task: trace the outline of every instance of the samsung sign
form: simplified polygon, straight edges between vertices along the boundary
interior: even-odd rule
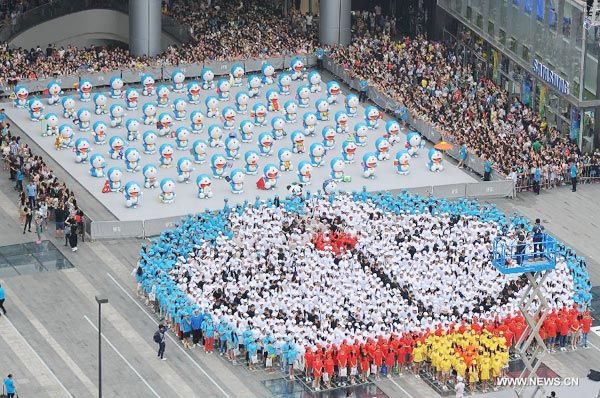
[[[545,66],[536,59],[534,59],[532,64],[533,68],[533,72],[543,80],[555,88],[563,94],[569,95],[569,82],[565,80],[556,73],[551,70]]]

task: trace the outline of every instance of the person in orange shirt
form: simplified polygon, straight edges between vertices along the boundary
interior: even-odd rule
[[[305,361],[305,375],[307,382],[311,381],[311,375],[312,371],[313,363],[315,359],[315,355],[312,351],[312,348],[308,345],[307,344],[304,357]]]
[[[330,352],[328,354],[324,362],[324,377],[325,387],[329,389],[330,387],[331,389],[331,380],[333,376],[334,372],[334,361]]]
[[[379,345],[377,345],[374,352],[372,357],[373,359],[373,364],[375,367],[372,372],[372,376],[374,376],[376,380],[379,379],[379,372],[381,368],[381,366],[383,362],[383,354]]]
[[[547,342],[548,348],[551,352],[555,352],[554,346],[555,346],[556,339],[557,333],[557,325],[555,321],[554,317],[550,316],[548,320],[545,328],[547,333]]]
[[[369,358],[368,356],[363,354],[360,361],[361,373],[361,380],[363,383],[367,381],[367,378],[369,374],[370,363]]]
[[[570,324],[570,328],[569,328],[571,339],[571,346],[572,350],[576,350],[577,349],[577,345],[579,341],[580,331],[580,323],[577,318],[576,316],[575,318],[573,318]]]
[[[387,370],[387,377],[390,378],[394,367],[395,366],[396,358],[395,352],[392,347],[389,347],[387,355],[386,353],[385,363]]]
[[[348,371],[347,366],[348,358],[346,350],[348,348],[342,345],[339,350],[337,356],[337,362],[340,379],[340,384],[345,387],[346,383],[346,379],[348,375]]]
[[[313,387],[316,391],[320,390],[320,384],[321,378],[323,374],[323,363],[319,355],[317,355],[313,362],[313,377],[314,375]]]
[[[566,351],[567,335],[568,337],[569,327],[569,322],[566,316],[562,315],[561,316],[558,323],[558,330],[560,334],[560,350],[562,351]]]
[[[356,352],[354,348],[352,348],[349,355],[348,360],[348,365],[350,368],[350,384],[353,385],[356,383],[356,377],[358,374],[358,357]]]
[[[591,329],[592,319],[588,311],[586,311],[583,315],[581,320],[582,340],[582,346],[586,349],[588,349],[588,335]]]

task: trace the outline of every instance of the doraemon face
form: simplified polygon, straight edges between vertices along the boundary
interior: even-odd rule
[[[227,161],[225,157],[219,154],[217,154],[212,160],[213,166],[217,168],[222,168],[226,165]]]
[[[131,182],[126,185],[126,191],[127,195],[133,199],[137,198],[141,191],[141,187],[136,183],[135,182]]]
[[[275,165],[269,165],[265,167],[264,172],[265,176],[269,179],[274,179],[278,177],[279,171]]]
[[[338,95],[340,92],[340,87],[339,83],[335,82],[336,81],[332,81],[328,84],[327,89],[329,94],[334,95]]]
[[[261,69],[263,75],[268,77],[273,75],[275,71],[275,69],[273,65],[271,64],[265,64]]]
[[[374,107],[369,107],[366,111],[367,118],[372,121],[378,119],[380,115],[380,113],[378,109]]]
[[[77,115],[80,121],[89,121],[91,118],[91,113],[87,108],[86,110],[85,108],[78,111]]]
[[[400,164],[405,164],[409,163],[411,158],[410,154],[406,151],[402,151],[398,153],[396,158]]]
[[[108,129],[108,127],[104,122],[100,121],[94,123],[93,129],[96,135],[100,137],[104,137]]]
[[[188,158],[181,158],[178,162],[178,169],[183,172],[188,172],[192,170],[192,161]]]
[[[229,122],[233,122],[235,119],[236,113],[234,109],[230,107],[228,107],[223,110],[223,116],[225,120]]]
[[[321,76],[318,72],[314,71],[309,74],[309,82],[314,85],[320,84],[321,82]]]
[[[144,75],[141,80],[141,83],[145,88],[149,88],[153,86],[155,82],[155,79],[150,75]]]
[[[229,93],[230,89],[231,89],[231,85],[228,80],[222,79],[219,83],[218,87],[221,92],[225,94],[225,93]]]
[[[88,140],[83,138],[81,138],[77,140],[75,144],[76,150],[82,153],[83,154],[87,153],[90,147],[90,144]]]
[[[299,86],[297,93],[300,99],[301,98],[308,98],[310,94],[310,89],[306,86],[301,86],[300,88]]]
[[[127,98],[127,100],[131,102],[135,102],[137,101],[139,97],[139,93],[134,89],[128,89],[126,94]]]
[[[345,167],[345,163],[344,163],[343,159],[339,158],[335,158],[337,159],[332,160],[331,165],[332,170],[335,171],[340,172],[338,171],[343,171]]]
[[[195,81],[191,82],[190,82],[187,87],[188,93],[189,93],[194,96],[199,95],[200,91],[201,88],[199,83]]]
[[[122,177],[122,172],[120,169],[116,168],[111,168],[108,173],[107,175],[110,180],[114,182],[116,182],[121,181]]]
[[[59,84],[57,83],[52,83],[48,86],[48,90],[49,94],[55,96],[60,94],[61,88]]]
[[[101,168],[105,167],[106,163],[104,157],[101,155],[97,154],[91,157],[90,163],[93,168]]]
[[[173,179],[167,178],[162,181],[161,186],[162,191],[166,193],[170,193],[174,192],[175,186],[175,182]]]
[[[140,124],[138,120],[136,119],[129,119],[126,124],[126,128],[130,131],[138,131],[140,126]]]
[[[176,71],[174,71],[171,76],[172,82],[176,84],[182,84],[185,80],[185,75],[182,71],[178,70]]]
[[[391,121],[389,121],[386,125],[386,129],[389,135],[396,135],[398,134],[400,130],[400,126],[398,122],[393,120]]]
[[[128,161],[134,163],[132,162],[137,162],[139,161],[141,156],[139,151],[138,150],[134,148],[131,148],[126,151],[125,156]]]
[[[408,134],[410,135],[408,141],[410,146],[415,147],[421,145],[421,143],[422,139],[420,134],[416,133],[412,134]]]
[[[170,114],[164,113],[165,114],[161,114],[158,121],[166,127],[168,127],[173,121],[173,120]]]
[[[318,112],[328,112],[329,110],[329,104],[327,101],[323,100],[318,100],[316,103],[316,107]]]
[[[323,156],[325,153],[325,149],[323,145],[317,143],[312,145],[311,146],[311,154],[314,156]]]
[[[336,181],[332,179],[327,179],[323,184],[323,192],[326,194],[330,194],[332,193],[337,189],[337,185]]]
[[[109,140],[109,144],[111,148],[112,149],[116,152],[120,152],[124,145],[124,142],[122,138],[118,136],[114,136]]]
[[[152,103],[147,103],[143,106],[142,110],[144,114],[145,115],[151,117],[149,116],[153,116],[156,114],[157,110],[156,106]]]
[[[150,145],[153,144],[155,144],[157,140],[157,135],[152,131],[148,131],[144,133],[143,138],[143,142]]]
[[[198,111],[193,111],[191,117],[191,122],[194,124],[201,124],[203,121],[203,114]]]
[[[240,65],[234,65],[236,66],[232,67],[232,73],[233,77],[237,79],[242,78],[245,72],[243,67]]]
[[[377,157],[373,154],[366,154],[364,158],[364,163],[366,167],[371,168],[375,167],[378,163]]]
[[[285,86],[289,86],[291,83],[291,79],[290,75],[283,73],[279,75],[279,81],[280,85]]]
[[[149,178],[156,178],[156,177],[158,173],[158,169],[154,165],[150,164],[145,166],[144,167],[142,172],[144,176],[144,177]]]
[[[330,126],[326,126],[323,130],[323,132],[322,134],[324,139],[330,141],[330,140],[334,140],[336,136],[336,132],[334,128]]]
[[[270,103],[276,103],[279,99],[279,94],[277,91],[273,90],[269,90],[267,93],[267,101]]]
[[[90,93],[93,87],[92,83],[88,80],[82,80],[80,83],[80,88],[81,92],[86,93]]]
[[[110,112],[113,117],[119,117],[123,116],[124,112],[124,110],[122,106],[117,104],[111,105]]]
[[[247,105],[249,101],[249,97],[247,93],[243,92],[241,92],[236,95],[236,100],[238,104],[243,105]]]
[[[163,144],[160,149],[160,153],[163,158],[167,159],[171,158],[174,152],[174,149],[172,145],[168,144]]]
[[[315,114],[310,112],[305,114],[304,119],[305,124],[310,126],[315,124],[317,123],[317,119]]]
[[[206,153],[208,147],[206,143],[204,141],[200,141],[200,140],[195,143],[193,148],[194,152],[195,153],[200,155]]]
[[[67,109],[73,109],[75,106],[75,100],[71,97],[65,97],[62,102],[64,108]]]
[[[295,114],[297,111],[298,106],[295,102],[291,102],[291,101],[287,103],[286,104],[285,111],[290,114]]]
[[[14,91],[16,96],[19,100],[26,100],[29,94],[28,89],[24,86],[17,86]]]
[[[348,121],[348,116],[347,114],[342,112],[343,113],[339,113],[336,117],[336,121],[341,125],[344,126]]]
[[[110,83],[111,88],[115,90],[119,90],[123,88],[124,84],[123,80],[119,77],[112,77]]]
[[[59,120],[57,115],[53,113],[48,113],[45,118],[47,126],[49,126],[53,127],[58,125],[58,122]]]
[[[344,152],[348,154],[353,154],[356,152],[357,148],[356,144],[353,142],[346,141],[344,144]]]
[[[189,136],[189,132],[186,128],[182,127],[181,127],[177,129],[176,134],[177,139],[181,141],[187,140]]]
[[[276,117],[272,119],[272,125],[273,129],[278,130],[283,129],[285,125],[285,121],[283,118],[279,117]]]
[[[174,103],[174,109],[177,111],[184,111],[186,108],[187,104],[184,100],[180,99],[176,99]]]
[[[217,139],[222,137],[223,133],[223,131],[220,126],[216,125],[211,125],[208,131],[208,133],[209,137]]]
[[[254,111],[257,116],[259,117],[263,117],[265,116],[267,112],[267,108],[262,104],[256,104],[254,107]]]
[[[161,85],[157,90],[157,97],[162,98],[164,98],[163,99],[168,97],[170,91],[169,90],[167,86]]]
[[[202,76],[201,76],[204,81],[212,81],[214,78],[214,72],[210,69],[206,69],[202,72]]]
[[[41,111],[43,107],[43,103],[38,99],[34,98],[35,99],[30,100],[29,107],[32,112],[39,112]]]
[[[261,134],[260,141],[260,143],[264,146],[271,146],[273,142],[273,137],[269,134]]]
[[[208,188],[211,186],[212,182],[209,176],[207,175],[199,175],[197,179],[197,186],[202,189]]]
[[[355,132],[357,136],[363,137],[367,136],[368,132],[368,127],[363,123],[359,123],[355,125]]]
[[[305,137],[303,133],[298,131],[299,132],[296,132],[293,138],[293,140],[296,144],[300,144],[304,143],[305,139]]]
[[[245,177],[244,176],[243,172],[237,171],[239,172],[236,172],[232,173],[231,178],[232,182],[236,184],[240,184],[243,183]]]
[[[390,146],[390,144],[388,140],[384,138],[377,140],[377,149],[381,152],[387,152]]]
[[[432,162],[437,163],[441,161],[443,156],[441,151],[434,149],[434,150],[430,152],[429,157]]]
[[[292,65],[291,65],[293,70],[298,73],[303,71],[302,70],[304,69],[304,65],[303,61],[297,58],[293,60]]]
[[[217,98],[213,97],[208,97],[206,100],[206,106],[211,109],[217,108],[219,103]]]
[[[358,107],[359,103],[359,97],[353,94],[349,94],[346,98],[346,100],[348,107],[354,108]]]
[[[284,162],[291,161],[292,157],[292,152],[288,149],[282,149],[278,155],[280,161]]]
[[[313,169],[311,164],[307,162],[304,162],[300,168],[298,170],[300,174],[310,177],[312,170]]]
[[[249,87],[254,88],[252,89],[257,88],[259,87],[261,83],[261,79],[258,76],[254,75],[250,77],[249,76],[248,83]]]
[[[231,150],[239,149],[240,147],[240,142],[237,138],[233,137],[229,139],[228,139],[226,143],[227,148]]]
[[[107,103],[107,97],[103,93],[99,93],[94,96],[94,103],[99,106],[105,106]]]

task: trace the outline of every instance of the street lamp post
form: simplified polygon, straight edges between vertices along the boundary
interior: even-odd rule
[[[100,296],[95,296],[95,299],[98,304],[98,374],[99,398],[102,398],[102,364],[101,345],[102,337],[101,316],[101,312],[102,304],[108,303],[108,298]]]

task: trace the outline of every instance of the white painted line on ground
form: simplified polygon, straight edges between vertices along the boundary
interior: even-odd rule
[[[393,378],[390,378],[389,380],[402,391],[410,398],[413,398],[411,394],[409,393],[395,381],[394,382]]]
[[[158,398],[160,398],[160,396],[143,377],[131,364],[118,350],[102,333],[102,338],[133,371],[142,381],[154,395]],[[98,332],[98,328],[96,326],[88,317],[84,315],[84,317],[91,326]]]
[[[595,349],[599,351],[600,351],[600,348],[595,345],[588,340],[588,344]]]
[[[209,375],[200,364],[185,351],[181,346],[170,334],[166,334],[168,337],[191,362],[213,383],[221,392],[226,398],[231,398],[231,396]],[[159,324],[153,316],[147,312],[147,310],[133,297],[130,294],[126,289],[122,287],[116,279],[109,273],[107,273],[108,276],[131,300],[133,302],[150,318],[154,324],[158,325]]]

